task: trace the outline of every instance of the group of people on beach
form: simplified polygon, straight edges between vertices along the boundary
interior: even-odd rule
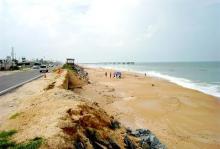
[[[122,73],[117,71],[118,72],[114,72],[112,77],[112,72],[109,73],[109,77],[111,78],[114,77],[112,78],[116,78],[120,79],[122,77]],[[105,72],[105,77],[108,77],[108,72]]]

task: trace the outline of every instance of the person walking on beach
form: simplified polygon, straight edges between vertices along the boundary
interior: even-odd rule
[[[107,72],[105,72],[105,77],[107,77]]]
[[[110,79],[112,76],[111,71],[110,73]]]
[[[113,78],[116,78],[116,72],[113,73]]]

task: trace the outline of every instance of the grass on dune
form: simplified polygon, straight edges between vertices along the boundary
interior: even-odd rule
[[[11,140],[11,136],[12,136],[16,133],[18,132],[15,130],[10,130],[8,131],[1,131],[0,134],[0,149],[38,149],[41,145],[43,142],[43,138],[39,137],[37,137],[24,143],[17,143]]]
[[[11,115],[9,119],[14,119],[18,116],[22,114],[20,113],[16,113],[12,115]]]
[[[37,137],[33,139],[28,141],[27,143],[18,144],[11,149],[38,149],[41,145],[43,143],[43,139],[41,137]]]
[[[0,139],[7,138],[8,138],[15,134],[16,133],[18,132],[15,130],[10,130],[8,131],[1,131],[0,134]]]
[[[18,132],[15,130],[11,130],[9,131],[1,131],[0,134],[0,149],[2,149],[12,147],[16,145],[16,143],[15,142],[10,140],[10,137],[16,133]]]

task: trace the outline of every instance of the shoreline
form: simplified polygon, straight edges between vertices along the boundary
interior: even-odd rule
[[[154,133],[147,129],[141,128],[137,130],[128,129],[116,119],[108,113],[94,101],[95,97],[91,96],[87,98],[78,94],[77,89],[84,93],[84,84],[86,86],[75,72],[70,70],[63,70],[57,71],[48,74],[46,78],[41,78],[27,84],[17,89],[12,92],[0,97],[2,99],[0,105],[2,113],[0,117],[0,128],[1,132],[8,132],[15,131],[15,135],[11,138],[7,138],[7,141],[14,141],[16,146],[30,142],[36,137],[43,141],[40,148],[78,148],[78,142],[87,148],[95,148],[93,142],[104,141],[108,143],[101,144],[100,148],[116,148],[129,148],[128,146],[144,147],[151,147],[165,148],[165,145],[160,142],[160,141]],[[78,80],[81,86],[82,87],[76,86],[70,89],[68,85],[77,85],[72,83]],[[149,138],[143,141],[140,135]],[[107,99],[107,95],[103,98]],[[41,124],[43,120],[44,125]]]
[[[160,73],[154,72],[157,74],[147,74],[146,78],[147,77],[150,77],[159,79],[164,80],[179,86],[184,88],[193,90],[198,91],[204,94],[211,96],[220,100],[220,93],[209,93],[209,91],[200,88],[203,86],[200,86],[192,81],[184,78],[180,78],[173,76],[165,75]],[[84,68],[101,69],[109,70],[113,71],[117,71],[118,70],[125,73],[132,73],[137,75],[144,76],[145,72],[138,71],[132,70],[118,69],[114,68],[102,67],[95,67],[87,65],[83,65]],[[182,80],[186,80],[188,82],[180,82],[178,79]],[[174,79],[176,80],[178,81],[174,81]]]
[[[166,145],[170,149],[182,148],[193,149],[205,149],[209,148],[216,149],[220,148],[220,116],[220,101],[213,97],[194,90],[188,89],[158,78],[149,77],[145,77],[138,74],[127,72],[123,72],[121,79],[105,77],[105,72],[110,70],[103,69],[85,68],[89,75],[89,83],[79,87],[69,89],[70,82],[76,79],[68,77],[67,71],[58,71],[48,74],[46,78],[41,78],[27,84],[7,94],[3,95],[0,99],[2,99],[0,103],[1,111],[0,121],[1,125],[0,130],[9,130],[14,129],[19,131],[13,138],[15,142],[22,142],[37,137],[43,137],[46,141],[47,145],[55,145],[59,146],[63,135],[62,127],[67,125],[61,120],[65,120],[68,109],[77,109],[77,105],[82,103],[87,104],[92,103],[104,110],[101,115],[105,113],[117,120],[125,128],[130,128],[131,130],[142,129],[147,129],[157,136],[161,143]],[[72,140],[63,140],[63,143],[72,145]],[[44,125],[41,125],[43,120]]]
[[[135,128],[148,128],[154,132],[161,140],[165,144],[170,148],[220,148],[220,120],[217,118],[220,117],[220,102],[216,97],[194,90],[182,87],[166,80],[150,77],[145,77],[135,73],[123,71],[122,76],[123,75],[122,79],[106,78],[104,75],[105,71],[109,71],[113,69],[93,68],[87,68],[85,68],[89,73],[89,77],[91,81],[91,84],[84,87],[79,93],[81,95],[90,98],[94,101],[99,103],[107,112],[117,117],[122,124],[128,127]]]

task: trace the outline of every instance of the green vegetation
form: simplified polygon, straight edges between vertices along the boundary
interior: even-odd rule
[[[53,71],[51,72],[56,72],[57,70],[57,68],[55,68],[51,70]]]
[[[9,119],[14,119],[22,113],[20,112],[21,113],[16,113],[12,115],[11,115]]]
[[[15,134],[16,133],[18,132],[15,130],[11,130],[9,131],[1,131],[0,134],[0,139],[4,138],[8,138]]]
[[[76,72],[78,71],[74,68],[76,67],[74,67],[69,64],[64,64],[62,68],[64,69],[71,70],[75,72]]]
[[[73,70],[73,67],[72,66],[68,64],[64,64],[62,68],[64,69]]]
[[[16,145],[16,143],[15,142],[10,140],[10,137],[16,133],[18,131],[14,130],[9,130],[11,131],[4,131],[0,132],[0,149],[12,147]]]
[[[18,132],[15,130],[10,130],[8,131],[1,131],[0,134],[0,149],[38,149],[41,145],[43,143],[43,139],[39,137],[37,137],[33,139],[28,141],[29,142],[21,143],[17,144],[16,142],[10,140],[10,137],[16,133]]]
[[[19,70],[19,67],[17,66],[13,66],[9,69],[14,70]]]
[[[19,144],[18,144],[14,147],[11,149],[38,149],[41,145],[43,143],[43,139],[39,137],[37,137],[33,139],[28,141],[27,143]]]

